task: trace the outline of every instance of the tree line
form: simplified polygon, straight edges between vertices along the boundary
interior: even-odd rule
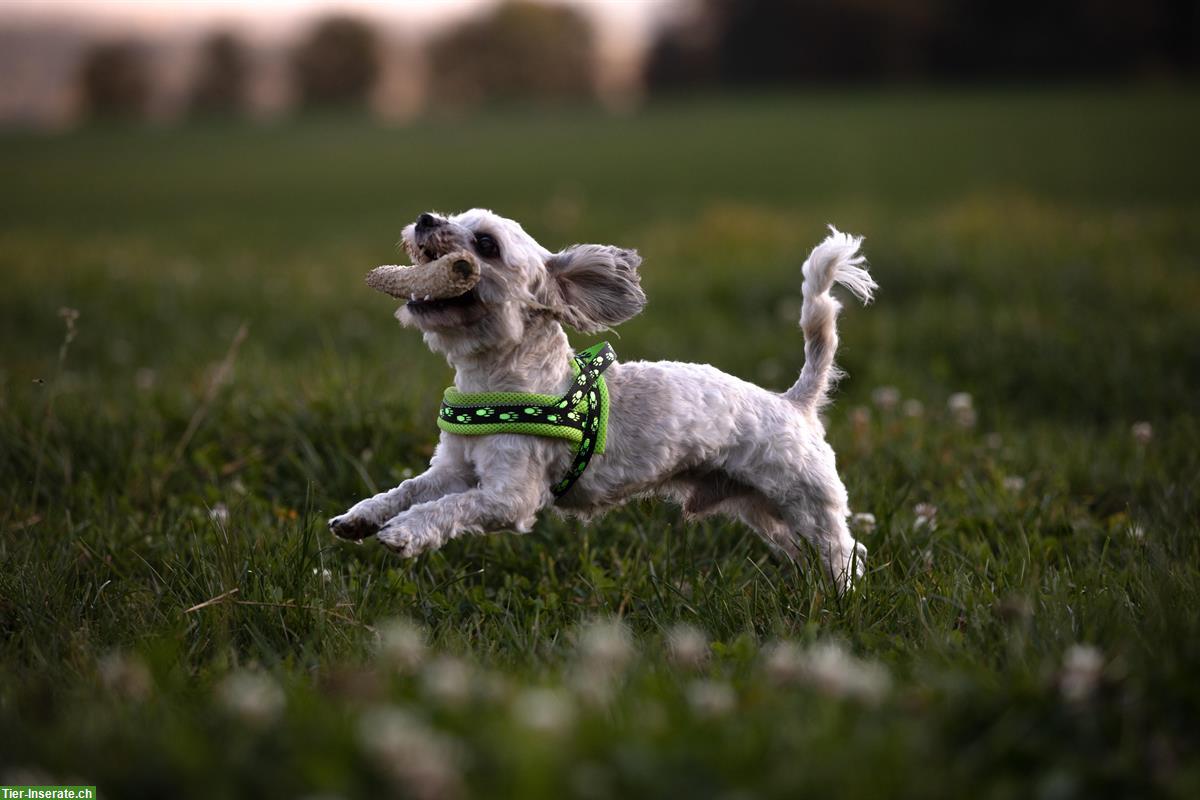
[[[1079,81],[1196,76],[1200,49],[1200,5],[1194,0],[951,0],[697,0],[692,12],[662,29],[646,59],[645,80],[651,92],[727,86],[761,86],[900,81],[932,83]]]
[[[573,7],[520,0],[509,0],[434,37],[423,49],[428,96],[450,105],[509,99],[589,99],[596,95],[595,35],[588,19]],[[364,108],[382,75],[386,48],[399,46],[388,42],[369,20],[339,13],[318,20],[288,53],[287,68],[295,104],[302,108]],[[153,51],[144,41],[122,40],[95,44],[85,55],[78,75],[83,112],[94,117],[143,116],[149,108],[155,88]],[[208,35],[199,46],[198,61],[184,105],[195,115],[238,114],[248,109],[252,67],[252,48],[235,31],[221,30]]]
[[[858,82],[1011,82],[1132,79],[1164,76],[1190,79],[1197,74],[1200,13],[1195,0],[1044,0],[1038,3],[998,0],[698,0],[657,32],[643,60],[642,85],[651,94],[743,87],[769,87]],[[430,104],[456,105],[509,100],[594,100],[598,88],[596,37],[589,19],[572,6],[522,0],[508,0],[433,37],[423,48],[422,88]],[[363,108],[381,77],[386,41],[368,20],[336,14],[317,21],[287,56],[288,78],[296,104],[303,108]],[[145,43],[128,40],[96,44],[85,54],[78,78],[83,110],[93,116],[138,116],[146,113],[154,90],[155,72],[151,50]],[[251,47],[234,31],[217,31],[205,38],[184,106],[196,115],[237,114],[248,109],[252,67]]]

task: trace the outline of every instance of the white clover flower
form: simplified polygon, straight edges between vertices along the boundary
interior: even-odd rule
[[[850,410],[849,417],[852,424],[856,429],[864,428],[869,425],[871,418],[870,408],[863,406],[855,406]]]
[[[1068,701],[1078,702],[1088,699],[1097,687],[1102,675],[1104,659],[1100,650],[1092,645],[1076,644],[1069,647],[1064,656],[1059,682],[1061,692]]]
[[[1139,543],[1145,540],[1145,528],[1140,524],[1135,523],[1128,526],[1127,533],[1130,538]]]
[[[790,324],[795,324],[796,319],[800,316],[803,305],[803,300],[802,296],[786,295],[779,299],[776,305],[776,311],[780,320]]]
[[[323,583],[329,583],[332,579],[332,573],[330,569],[324,568],[319,569],[315,567],[312,570],[312,575],[320,577]]]
[[[604,706],[610,703],[616,691],[618,683],[635,653],[632,637],[627,627],[617,618],[603,618],[590,621],[579,630],[576,642],[576,657],[567,683],[586,704],[596,707]]]
[[[575,720],[575,708],[569,695],[562,691],[544,688],[523,690],[514,700],[512,710],[515,720],[524,727],[536,732],[546,734],[561,734],[566,732]]]
[[[222,502],[216,502],[209,510],[208,514],[210,519],[222,525],[226,524],[229,519],[229,510],[226,504]]]
[[[958,392],[950,395],[947,402],[947,406],[950,411],[954,413],[973,408],[973,398],[969,393],[963,392]]]
[[[891,412],[896,408],[900,401],[900,392],[895,386],[882,386],[875,389],[872,393],[872,401],[876,407],[885,412]]]
[[[971,428],[975,426],[978,417],[973,402],[972,396],[965,392],[958,392],[949,397],[947,405],[956,424],[964,428]]]
[[[21,786],[46,786],[65,785],[62,781],[37,766],[18,766],[9,768],[0,779],[0,783],[8,787]]]
[[[802,670],[805,678],[819,690],[832,696],[853,698],[867,702],[878,702],[887,692],[891,683],[889,674],[882,665],[857,658],[837,642],[827,641],[812,646],[804,654],[802,660]]]
[[[1143,446],[1147,445],[1153,438],[1153,429],[1151,423],[1147,421],[1140,421],[1134,423],[1131,428],[1131,435],[1137,444]]]
[[[441,800],[458,796],[461,792],[461,778],[457,764],[459,753],[457,744],[445,735],[433,730],[403,710],[393,706],[381,706],[365,712],[358,722],[358,738],[363,752],[375,762],[377,768],[407,793],[419,800]]]
[[[486,702],[493,703],[499,703],[506,702],[512,695],[512,686],[507,677],[500,673],[488,671],[475,675],[476,690],[480,698]]]
[[[618,682],[615,676],[607,673],[600,673],[577,667],[566,677],[565,682],[567,686],[577,697],[581,703],[594,709],[603,709],[612,703],[617,692]]]
[[[406,711],[394,706],[378,706],[365,711],[360,718],[358,724],[358,738],[363,751],[384,763],[410,755],[412,751],[423,748],[428,731],[425,725]]]
[[[594,620],[585,625],[579,636],[577,647],[580,668],[585,672],[596,675],[617,675],[623,672],[635,654],[632,637],[626,625],[617,618]]]
[[[914,513],[916,518],[914,524],[914,529],[918,529],[927,528],[932,531],[936,529],[938,509],[935,505],[928,503],[918,503],[914,508]]]
[[[148,391],[154,388],[158,381],[157,373],[152,369],[143,367],[138,369],[135,373],[134,379],[136,388],[141,391]]]
[[[221,682],[217,688],[218,699],[226,711],[250,725],[264,726],[273,722],[280,716],[285,706],[286,699],[282,690],[273,678],[265,673],[247,670],[240,670],[232,673]]]
[[[779,360],[774,358],[768,358],[759,363],[758,368],[758,373],[764,382],[772,382],[781,376],[783,372],[783,368]]]
[[[424,629],[408,620],[400,618],[393,618],[382,623],[377,627],[378,643],[378,651],[380,658],[398,670],[406,672],[414,671],[424,660],[426,653],[425,634]]]
[[[902,408],[902,412],[906,417],[913,418],[919,418],[923,416],[924,412],[924,406],[922,402],[914,398],[911,398],[904,401]]]
[[[877,521],[874,514],[867,512],[858,512],[851,516],[850,524],[853,529],[861,534],[869,534],[875,532],[877,525]]]
[[[921,557],[923,566],[926,572],[930,572],[933,568],[934,556],[932,548],[926,548],[921,551]]]
[[[704,631],[693,625],[682,623],[674,626],[667,632],[667,649],[670,660],[677,666],[688,669],[695,669],[704,665],[710,656],[708,637]]]
[[[799,647],[792,642],[780,641],[772,644],[767,647],[764,654],[764,670],[769,680],[778,685],[789,685],[797,682],[803,677],[803,654]]]
[[[736,694],[733,689],[728,683],[710,680],[696,680],[689,684],[686,691],[687,701],[693,712],[698,716],[712,718],[724,716],[733,711],[736,706],[737,700]]]
[[[422,671],[422,688],[429,697],[447,706],[461,706],[471,697],[474,681],[472,671],[466,663],[455,657],[443,655],[429,662]]]
[[[151,674],[144,662],[139,657],[127,655],[118,651],[113,651],[101,658],[97,664],[98,673],[105,688],[129,700],[141,701],[148,697],[153,686]]]
[[[1026,483],[1025,478],[1018,476],[1006,476],[1002,482],[1003,488],[1007,491],[1014,493],[1018,493],[1024,490]]]

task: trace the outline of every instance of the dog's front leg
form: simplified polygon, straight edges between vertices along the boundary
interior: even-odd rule
[[[518,467],[510,462],[505,469],[481,476],[479,487],[413,506],[390,520],[377,532],[378,539],[391,549],[408,558],[438,548],[451,539],[465,533],[479,533],[505,529],[527,532],[531,529],[538,510],[549,501],[551,496],[543,476],[536,474],[531,461]]]
[[[438,448],[427,471],[403,482],[399,486],[360,501],[343,514],[330,519],[328,523],[330,530],[341,538],[359,540],[375,534],[386,522],[413,505],[467,490],[472,483],[469,467],[458,458],[448,453],[444,446]]]

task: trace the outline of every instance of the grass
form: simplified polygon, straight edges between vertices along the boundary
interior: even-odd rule
[[[615,119],[585,112],[501,115],[393,129],[333,118],[262,127],[97,128],[51,137],[3,135],[0,236],[0,780],[97,783],[102,797],[367,795],[789,797],[814,793],[934,797],[1194,796],[1200,789],[1200,617],[1200,286],[1199,107],[1194,94],[1079,91],[825,95],[696,101]],[[853,507],[875,515],[869,574],[854,594],[837,599],[810,566],[778,563],[750,533],[721,521],[686,526],[669,506],[635,503],[590,526],[546,516],[531,534],[462,539],[413,563],[330,539],[324,518],[423,467],[435,439],[432,414],[449,373],[360,281],[367,268],[394,260],[399,227],[423,209],[487,205],[520,220],[547,245],[607,240],[641,248],[650,307],[613,339],[620,357],[702,360],[769,387],[787,387],[803,360],[796,318],[800,263],[828,220],[861,234],[883,292],[871,309],[847,308],[840,361],[850,371],[828,416]],[[703,629],[712,645],[703,666],[672,662],[666,640],[683,623]],[[974,425],[960,425],[946,405],[956,391],[973,396]],[[880,407],[871,398],[881,385],[922,406]],[[418,656],[403,625],[416,625],[428,646]],[[818,653],[842,654],[825,678]],[[1149,421],[1148,442],[1130,431]]]

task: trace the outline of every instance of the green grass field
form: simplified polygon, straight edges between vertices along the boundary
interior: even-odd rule
[[[1195,94],[1085,91],[859,94],[700,101],[615,118],[589,112],[519,112],[395,129],[335,118],[269,126],[89,130],[53,136],[0,135],[0,783],[98,784],[102,797],[472,796],[525,798],[873,796],[1019,798],[1200,795],[1200,366],[1200,102]],[[850,372],[829,412],[831,436],[855,511],[874,513],[869,573],[854,594],[838,599],[810,565],[777,562],[751,533],[720,521],[688,526],[666,505],[633,504],[590,526],[546,516],[532,534],[465,538],[414,562],[331,539],[324,518],[424,467],[435,441],[434,412],[450,370],[390,317],[394,305],[361,284],[369,267],[402,260],[393,243],[417,212],[482,205],[518,219],[547,246],[599,240],[640,248],[650,306],[611,338],[622,358],[702,360],[773,389],[789,386],[803,361],[797,315],[801,262],[828,222],[860,234],[882,290],[872,308],[847,306],[839,361]],[[708,635],[707,659],[688,649],[683,624]],[[947,408],[957,392],[972,395],[974,424]]]

